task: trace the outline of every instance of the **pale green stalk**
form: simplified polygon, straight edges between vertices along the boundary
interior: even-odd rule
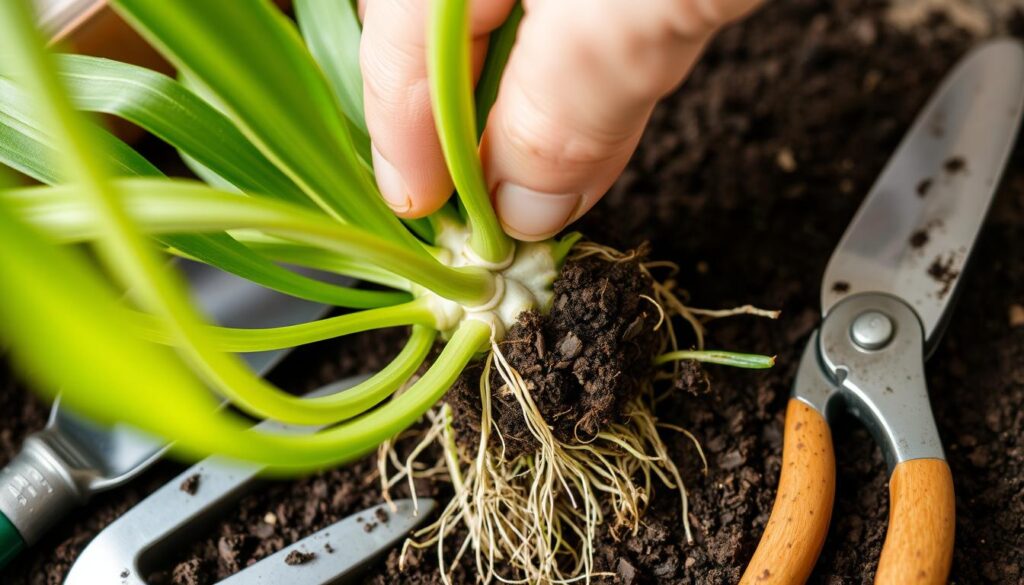
[[[470,248],[484,260],[493,263],[501,263],[508,259],[513,249],[512,241],[507,237],[499,224],[490,200],[477,147],[477,135],[471,71],[471,41],[469,33],[469,0],[438,0],[433,3],[428,31],[428,67],[433,109],[441,145],[453,181],[469,217],[470,233]]]
[[[486,270],[477,268],[451,268],[440,263],[428,255],[422,255],[353,226],[340,224],[322,216],[285,203],[261,198],[250,198],[216,190],[199,183],[181,180],[117,179],[116,184],[125,208],[142,230],[153,235],[159,234],[217,232],[241,229],[258,229],[268,234],[330,250],[341,255],[379,266],[447,298],[472,305],[482,304],[492,297],[494,288],[493,276]],[[63,185],[10,190],[2,196],[15,205],[25,219],[51,232],[57,240],[68,244],[102,237],[95,211],[75,198],[76,188]]]
[[[266,328],[237,328],[214,326],[205,326],[206,333],[220,351],[238,353],[268,351],[298,346],[370,330],[409,325],[435,326],[436,320],[426,300],[418,299],[399,305],[366,310],[294,325]],[[157,318],[144,314],[136,314],[138,336],[149,341],[164,344],[173,344],[174,340]]]

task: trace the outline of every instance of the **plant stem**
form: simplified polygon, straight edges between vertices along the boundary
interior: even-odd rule
[[[280,327],[264,328],[234,328],[214,326],[207,326],[206,331],[219,351],[237,353],[267,351],[297,346],[369,330],[408,325],[433,326],[435,319],[425,300],[419,299],[399,305],[361,311],[305,323]],[[174,340],[157,319],[148,314],[136,314],[140,337],[153,342],[164,344],[173,344]]]
[[[494,295],[494,278],[487,270],[473,267],[455,268],[445,266],[427,254],[421,254],[353,226],[340,224],[318,214],[278,201],[223,192],[195,182],[163,179],[135,179],[114,180],[125,209],[143,230],[153,234],[191,232],[215,232],[239,229],[254,229],[374,264],[418,284],[446,298],[471,305],[485,303]],[[103,234],[98,228],[96,213],[76,195],[77,186],[60,186],[8,190],[1,195],[32,222],[51,231],[53,236],[65,243],[101,238]]]
[[[491,203],[478,152],[471,70],[468,0],[439,0],[434,2],[428,30],[428,66],[434,116],[443,152],[456,188],[469,216],[470,232],[470,248],[483,259],[492,263],[503,263],[512,252],[512,244],[499,225]]]
[[[675,361],[691,360],[750,369],[763,369],[772,367],[775,362],[775,357],[761,355],[712,350],[682,350],[665,353],[654,358],[654,364],[659,365]]]
[[[480,321],[470,320],[461,324],[436,360],[422,377],[407,390],[384,405],[342,425],[311,435],[274,434],[252,430],[228,444],[218,445],[218,449],[228,456],[243,459],[257,458],[270,463],[269,472],[282,473],[341,464],[351,461],[372,451],[383,441],[395,436],[418,419],[441,398],[475,354],[485,348],[491,334],[490,326]]]

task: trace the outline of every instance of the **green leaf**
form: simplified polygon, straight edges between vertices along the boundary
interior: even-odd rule
[[[296,0],[295,5],[296,18],[301,32],[311,53],[322,69],[348,119],[365,137],[367,133],[363,103],[363,83],[359,58],[361,27],[356,9],[352,0]]]
[[[260,153],[227,117],[174,79],[144,68],[95,57],[64,55],[57,61],[61,77],[76,107],[82,110],[110,114],[131,122],[170,144],[245,192],[260,193],[302,204],[310,204],[303,192]]]
[[[168,3],[149,0],[114,0],[113,5],[184,72],[193,75],[217,95],[255,145],[325,210],[346,222],[358,225],[399,243],[426,257],[419,244],[385,205],[367,168],[361,163],[344,118],[322,74],[291,23],[266,0],[177,0]]]
[[[448,168],[460,198],[468,214],[471,231],[469,244],[471,249],[485,261],[497,264],[505,262],[513,251],[512,243],[500,227],[490,200],[477,147],[477,136],[472,86],[468,0],[437,0],[433,4],[428,33],[428,52],[429,80],[436,127]]]
[[[32,106],[32,101],[26,93],[9,80],[0,78],[0,162],[40,182],[51,184],[61,182],[60,156],[54,148],[52,139],[42,131],[42,125]],[[91,129],[112,173],[125,176],[158,176],[163,175],[157,168],[126,144],[107,132],[95,126]]]
[[[517,2],[503,25],[490,35],[484,64],[476,86],[475,102],[476,108],[477,138],[481,135],[486,124],[490,110],[496,100],[502,77],[508,60],[516,39],[519,25],[524,15],[523,7],[521,2]]]

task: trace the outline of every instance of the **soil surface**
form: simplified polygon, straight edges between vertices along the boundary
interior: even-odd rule
[[[735,583],[768,518],[779,471],[784,408],[801,350],[818,319],[819,281],[829,255],[864,194],[941,76],[976,39],[939,16],[908,31],[887,24],[885,3],[867,0],[773,2],[746,22],[720,34],[685,85],[656,110],[652,124],[624,177],[580,227],[592,239],[624,250],[650,240],[653,258],[679,262],[691,305],[724,308],[748,303],[784,310],[778,322],[746,317],[715,322],[709,330],[708,347],[778,354],[777,366],[767,373],[708,367],[709,393],[678,392],[659,405],[658,416],[692,431],[703,445],[711,467],[704,476],[694,447],[685,438],[666,436],[689,487],[694,543],[685,543],[672,493],[657,492],[640,534],[616,541],[604,534],[596,554],[600,569],[613,572],[618,583]],[[926,368],[933,407],[954,476],[957,500],[957,537],[952,579],[957,584],[1024,582],[1024,149],[1015,153],[965,281],[948,332]],[[248,497],[158,570],[162,582],[201,584],[213,582],[349,514],[380,502],[373,458],[292,482],[275,482]],[[812,584],[871,583],[888,515],[887,473],[880,453],[863,427],[846,417],[834,426],[838,473],[836,505],[829,533]],[[176,462],[162,462],[125,489],[103,495],[76,512],[0,575],[3,584],[60,583],[83,546],[104,526],[184,468]],[[273,378],[296,393],[349,373],[376,369],[397,347],[402,331],[377,337],[325,343],[296,352]],[[12,457],[26,433],[44,425],[46,407],[5,374],[0,380],[0,463]],[[398,572],[394,550],[366,576],[370,584],[439,583],[433,550],[410,558],[405,572]],[[455,583],[474,583],[472,570],[460,565],[451,577]],[[447,486],[420,481],[418,491],[445,496]],[[1024,34],[1024,18],[1018,13],[1000,26]],[[118,584],[124,567],[115,567],[108,582]],[[969,153],[961,172],[971,172]]]
[[[566,262],[560,279],[555,282],[552,310],[546,317],[534,312],[524,313],[499,346],[508,363],[528,381],[530,393],[545,421],[551,426],[556,438],[563,442],[592,439],[603,427],[618,416],[624,402],[639,392],[642,380],[649,378],[652,369],[650,358],[657,351],[661,334],[653,330],[659,319],[657,309],[640,295],[653,296],[650,278],[642,272],[639,264],[642,256],[641,250],[632,261],[612,262],[593,256]],[[540,447],[526,426],[521,407],[512,393],[503,391],[504,382],[496,369],[491,369],[490,378],[494,421],[503,440],[495,438],[492,447],[503,450],[507,460]],[[480,440],[480,382],[483,366],[478,365],[467,369],[445,398],[454,410],[454,425],[460,444],[471,446]]]

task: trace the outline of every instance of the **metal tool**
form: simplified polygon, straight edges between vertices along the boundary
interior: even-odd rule
[[[33,544],[60,519],[72,509],[85,503],[93,494],[120,486],[134,478],[160,458],[167,446],[165,442],[124,425],[101,427],[62,408],[59,399],[53,406],[47,426],[26,438],[22,451],[0,472],[0,568],[25,547]],[[179,265],[186,277],[197,304],[213,322],[226,326],[251,328],[281,326],[312,320],[323,315],[329,309],[325,305],[290,297],[259,286],[239,277],[202,264],[182,261]],[[260,376],[266,373],[287,354],[287,350],[243,354],[242,358]]]
[[[178,546],[195,538],[212,519],[256,484],[262,467],[235,462],[214,456],[194,465],[141,502],[101,532],[84,550],[69,573],[64,585],[92,585],[109,582],[124,585],[143,585],[147,576]],[[389,521],[377,523],[372,514],[364,513],[347,518],[299,542],[221,582],[237,585],[269,584],[316,585],[341,582],[352,577],[379,553],[387,550],[431,513],[435,505],[433,500],[419,499],[417,514],[411,500],[396,501],[396,508],[385,508]],[[327,385],[308,395],[317,396],[340,392],[365,380],[367,376],[357,376]],[[317,553],[317,558],[308,563],[292,566],[283,561],[292,549]],[[272,422],[263,422],[258,427],[284,429],[293,432],[313,432],[317,427],[287,426]],[[192,479],[197,482],[194,495],[182,490],[182,483]],[[365,522],[376,523],[370,530]],[[327,552],[327,543],[334,552]]]
[[[796,377],[786,415],[782,470],[774,507],[758,548],[740,583],[799,584],[809,578],[827,533],[834,497],[835,461],[828,421],[843,407],[865,423],[882,449],[890,469],[890,520],[874,583],[890,585],[946,583],[952,557],[956,513],[952,480],[929,404],[923,362],[933,352],[944,329],[965,266],[1014,143],[1024,104],[1024,47],[1014,40],[997,40],[983,44],[961,60],[926,105],[852,220],[826,268],[821,294],[823,322],[807,343]]]

